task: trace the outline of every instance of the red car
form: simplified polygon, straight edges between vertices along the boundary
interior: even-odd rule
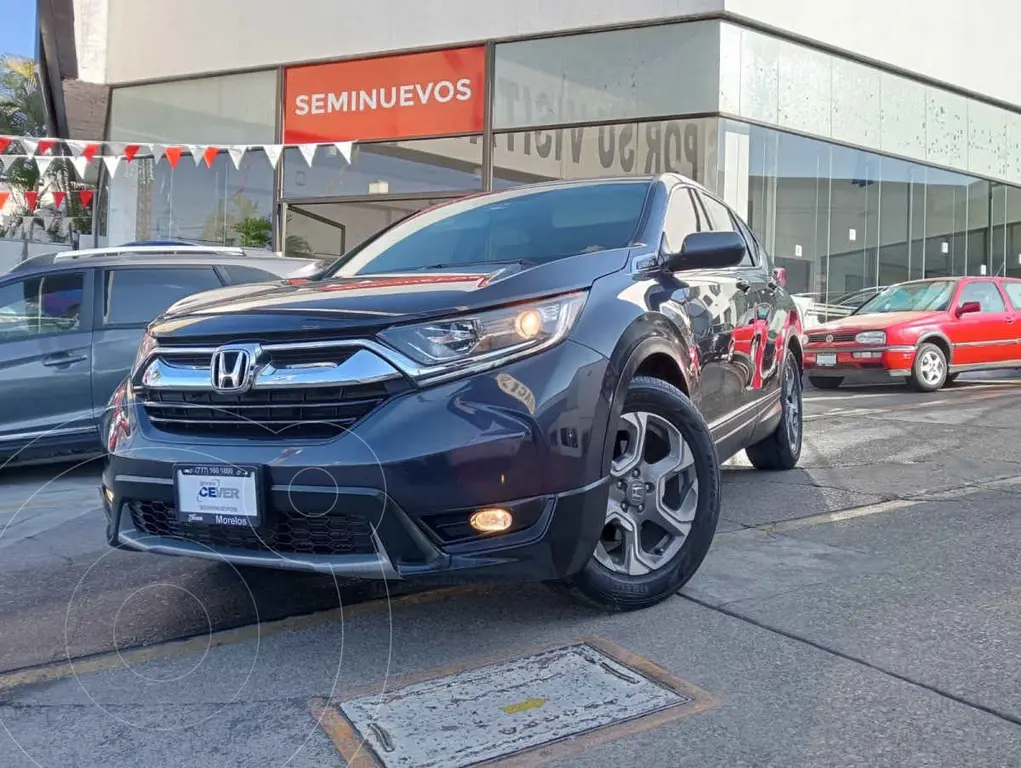
[[[894,285],[867,301],[850,316],[808,330],[803,366],[811,384],[821,389],[836,389],[847,376],[867,373],[906,378],[909,386],[921,391],[936,391],[964,371],[1021,367],[1021,279],[976,277],[917,280]]]

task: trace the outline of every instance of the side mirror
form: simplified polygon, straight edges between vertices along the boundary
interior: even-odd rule
[[[724,232],[701,232],[689,234],[684,240],[679,252],[664,254],[665,267],[671,271],[695,269],[720,269],[740,265],[745,255],[747,246],[741,235],[736,232]]]
[[[955,309],[955,316],[959,318],[966,314],[977,313],[981,312],[981,306],[980,302],[974,301],[969,301],[963,303]]]

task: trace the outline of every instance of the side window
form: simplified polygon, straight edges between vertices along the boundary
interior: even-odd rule
[[[671,194],[666,212],[664,230],[668,250],[672,253],[679,251],[687,235],[706,229],[702,225],[701,218],[696,209],[690,191],[684,188],[677,188]]]
[[[117,268],[106,271],[103,322],[106,326],[145,325],[176,301],[198,292],[222,287],[222,283],[212,267],[179,267],[175,268]]]
[[[228,283],[232,285],[265,282],[270,282],[279,280],[280,276],[268,271],[249,266],[237,265],[222,265],[220,268],[227,276]]]
[[[1003,286],[1014,309],[1021,309],[1021,282],[1005,282]]]
[[[741,266],[751,266],[755,263],[752,254],[754,242],[747,231],[736,219],[727,207],[716,199],[704,194],[699,195],[708,214],[712,231],[729,231],[738,232],[746,242],[746,254]]]
[[[11,341],[39,335],[74,332],[80,329],[80,314],[84,290],[84,272],[47,275],[11,283],[0,287],[0,341]]]
[[[981,306],[981,312],[997,313],[1006,311],[1005,303],[995,283],[991,281],[975,281],[965,284],[961,290],[958,301],[959,305],[968,302],[978,302]]]

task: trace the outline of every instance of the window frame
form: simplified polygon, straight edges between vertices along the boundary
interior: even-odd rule
[[[95,281],[95,295],[94,330],[143,329],[149,326],[150,320],[139,323],[106,323],[105,318],[107,307],[107,290],[108,274],[117,271],[155,271],[172,269],[179,270],[209,270],[218,282],[221,288],[227,285],[215,264],[206,264],[140,265],[108,265],[95,270],[100,278]]]
[[[686,195],[690,206],[695,216],[696,226],[695,233],[706,231],[705,226],[707,222],[705,213],[697,199],[694,188],[688,185],[680,184],[671,189],[664,208],[662,233],[663,237],[667,235],[667,223],[669,219],[672,204],[674,203],[675,195]],[[676,246],[679,250],[684,241]],[[674,246],[668,242],[669,248]]]
[[[1003,314],[1009,312],[1008,308],[1011,304],[1009,298],[1001,288],[997,281],[992,278],[977,278],[979,279],[962,280],[958,286],[957,292],[951,307],[957,307],[961,306],[965,303],[964,292],[972,285],[987,284],[992,286],[1003,305],[1000,309],[988,311],[982,308],[977,314],[988,315]]]
[[[1009,309],[1015,311],[1021,311],[1021,281],[1009,280],[996,281],[1007,300]],[[1008,290],[1008,286],[1016,286],[1018,290],[1018,300],[1016,303]]]
[[[58,270],[41,272],[29,275],[12,274],[10,279],[0,282],[0,290],[14,284],[27,282],[33,280],[45,280],[51,277],[78,274],[82,275],[82,300],[79,313],[79,323],[76,329],[68,331],[57,331],[28,335],[19,338],[7,339],[0,338],[0,345],[40,339],[56,338],[77,333],[91,333],[93,328],[93,313],[94,301],[91,300],[94,269],[80,266],[74,269]]]
[[[730,206],[713,194],[703,189],[695,189],[696,194],[703,208],[712,228],[710,231],[733,231],[740,235],[745,243],[747,263],[743,260],[736,268],[757,268],[762,266],[759,262],[758,256],[759,252],[757,240],[749,238],[750,232]],[[706,199],[711,200],[722,208],[730,219],[731,230],[716,229],[713,216],[706,203]]]

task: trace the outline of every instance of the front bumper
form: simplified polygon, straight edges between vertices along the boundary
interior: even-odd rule
[[[900,377],[909,375],[914,362],[915,346],[866,346],[850,344],[836,345],[808,344],[804,353],[804,372],[808,375],[822,377],[844,377],[855,374],[871,374],[890,377]],[[829,361],[823,364],[821,359]]]
[[[340,437],[325,440],[233,439],[165,434],[154,427],[139,404],[132,404],[133,427],[108,456],[103,478],[108,542],[113,546],[146,552],[224,561],[240,565],[329,573],[342,577],[372,579],[424,578],[443,574],[469,578],[511,577],[530,580],[557,579],[581,569],[592,554],[605,520],[607,484],[602,465],[609,411],[608,361],[586,347],[566,341],[555,348],[495,371],[393,397]],[[220,463],[260,467],[264,518],[257,527],[196,526],[177,520],[173,468],[180,463]],[[476,534],[466,523],[474,510],[496,505],[511,510],[515,523],[509,531],[496,535]]]

